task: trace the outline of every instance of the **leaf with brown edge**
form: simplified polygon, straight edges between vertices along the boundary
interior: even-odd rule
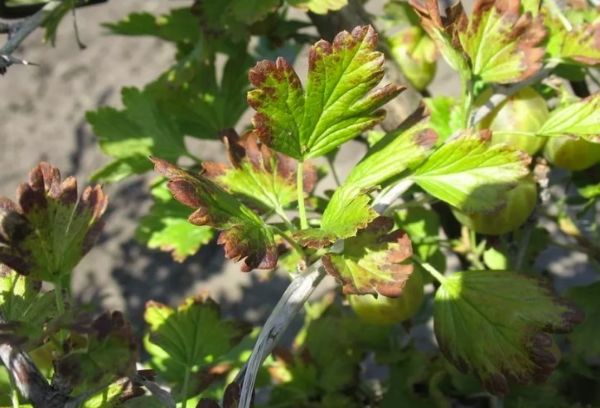
[[[107,199],[100,186],[87,187],[78,199],[76,178],[70,177],[63,180],[58,169],[43,161],[30,172],[29,181],[20,185],[17,194],[18,205],[8,199],[0,197],[0,261],[20,273],[28,275],[34,279],[56,282],[70,273],[84,255],[91,249],[102,229],[103,224],[101,218],[106,209]]]
[[[70,337],[66,342],[67,352],[54,362],[54,368],[55,372],[53,382],[64,385],[77,394],[94,388],[101,384],[105,384],[130,375],[134,373],[137,359],[136,341],[129,322],[125,321],[121,312],[107,313],[84,325],[80,324],[72,327]]]
[[[437,0],[409,0],[410,4],[419,16],[422,26],[429,35],[434,41],[448,64],[456,71],[467,78],[470,71],[466,58],[460,45],[458,35],[467,25],[467,17],[460,1],[445,9],[444,17],[440,13]]]
[[[554,295],[550,287],[535,279],[506,271],[476,271],[470,270],[445,277],[436,293],[434,305],[434,324],[436,339],[443,354],[450,362],[462,371],[471,371],[481,380],[485,388],[496,395],[506,395],[509,381],[514,381],[525,384],[543,382],[548,378],[558,363],[558,350],[550,333],[568,333],[583,319],[583,315],[572,305]]]
[[[313,45],[309,52],[309,64],[308,79],[305,90],[298,76],[289,63],[280,57],[274,62],[265,60],[259,62],[249,73],[249,80],[255,88],[248,93],[248,103],[257,111],[252,121],[262,141],[275,150],[301,161],[314,157],[322,156],[383,120],[384,112],[378,109],[401,92],[401,87],[390,84],[372,91],[383,77],[383,53],[376,51],[377,34],[371,26],[355,27],[351,33],[344,31],[338,34],[331,44],[323,39]]]
[[[545,8],[542,9],[543,20],[548,32],[548,38],[546,46],[546,50],[549,56],[553,58],[558,59],[567,64],[571,64],[592,66],[600,64],[600,10],[591,8],[586,8],[580,10],[574,7],[566,11],[565,16],[571,25],[571,29],[569,31],[562,22]]]
[[[540,18],[533,18],[530,13],[520,14],[520,0],[479,0],[475,2],[472,15],[465,30],[460,31],[458,36],[463,49],[470,59],[473,74],[481,78],[484,82],[493,83],[513,83],[522,81],[535,75],[542,67],[545,51],[541,44],[546,35],[546,31]]]
[[[404,232],[398,230],[390,232],[394,225],[393,220],[386,217],[378,217],[365,229],[358,232],[357,236],[345,240],[343,253],[339,254],[330,253],[323,256],[322,261],[326,271],[342,284],[344,294],[370,294],[391,297],[400,297],[405,285],[413,271],[413,266],[410,260],[412,253],[411,241]]]
[[[174,198],[183,204],[196,210],[187,219],[193,224],[201,226],[205,225],[213,227],[221,231],[217,242],[224,246],[226,257],[235,261],[244,261],[240,270],[247,272],[255,268],[264,269],[271,269],[276,266],[278,255],[275,240],[269,227],[259,216],[235,197],[201,174],[192,174],[166,161],[156,158],[152,158],[156,171],[170,180],[167,185]]]
[[[231,166],[212,162],[203,162],[204,174],[231,193],[238,195],[250,203],[265,209],[279,211],[296,201],[297,197],[296,188],[296,174],[297,168],[296,161],[288,156],[274,151],[260,141],[256,130],[248,132],[241,137],[232,128],[222,133],[222,137],[227,150]],[[309,193],[313,190],[317,180],[317,171],[315,166],[307,162],[304,165],[304,192]]]

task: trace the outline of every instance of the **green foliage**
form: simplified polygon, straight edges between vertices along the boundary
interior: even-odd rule
[[[238,195],[256,206],[264,207],[264,209],[283,213],[283,209],[290,206],[297,199],[296,192],[296,183],[297,173],[295,161],[289,157],[275,152],[259,141],[255,132],[249,132],[241,138],[234,132],[228,132],[223,136],[231,163],[231,167],[220,163],[207,162],[203,163],[205,174],[226,189]],[[317,180],[317,172],[315,167],[306,162],[304,167],[303,180],[303,189],[307,194],[312,191]]]
[[[167,185],[176,200],[195,210],[188,219],[191,223],[200,226],[211,226],[221,231],[218,242],[224,246],[226,257],[235,260],[243,260],[242,270],[247,272],[255,268],[271,269],[275,267],[278,256],[272,231],[256,213],[241,203],[233,196],[223,190],[204,176],[191,174],[161,159],[153,159],[157,172],[165,176],[169,181]]]
[[[570,331],[581,319],[581,315],[567,304],[556,299],[547,287],[534,280],[511,272],[499,271],[468,271],[457,273],[443,280],[441,288],[436,292],[434,316],[436,337],[441,351],[455,366],[464,371],[471,370],[480,378],[487,389],[501,396],[508,393],[508,379],[524,383],[542,381],[548,377],[557,363],[557,350],[550,333]],[[474,342],[461,341],[472,333],[477,333],[478,340]]]
[[[296,73],[286,60],[279,58],[277,62],[261,61],[250,71],[249,78],[255,89],[248,93],[248,102],[257,112],[253,121],[261,139],[275,150],[300,160],[323,155],[381,121],[385,113],[376,110],[398,94],[402,88],[394,85],[388,85],[374,92],[368,94],[383,78],[383,55],[375,50],[377,37],[372,27],[357,27],[352,33],[342,32],[331,43],[321,40],[310,49],[308,80],[305,91]]]
[[[424,164],[417,168],[411,177],[417,184],[430,194],[466,212],[489,212],[502,206],[505,199],[506,192],[516,185],[519,179],[528,174],[528,157],[516,150],[504,145],[491,145],[486,138],[475,135],[465,135],[444,144],[430,156]]]
[[[598,335],[598,326],[596,323],[600,315],[600,283],[597,282],[588,286],[576,287],[569,291],[568,297],[580,307],[586,316],[586,320],[573,331],[569,336],[573,350],[578,355],[585,358],[594,358],[600,355],[600,348],[596,340]]]
[[[393,220],[381,217],[371,222],[367,228],[359,232],[357,236],[347,239],[344,243],[344,251],[339,254],[327,254],[322,259],[326,271],[341,282],[344,294],[371,294],[392,297],[400,296],[405,285],[413,271],[412,265],[408,260],[412,254],[412,249],[409,238],[401,231],[389,232],[393,226]]]
[[[369,16],[362,2],[342,0],[197,0],[157,15],[142,11],[103,26],[116,35],[153,37],[174,47],[173,63],[154,80],[138,88],[124,87],[121,108],[105,106],[86,114],[103,152],[112,159],[93,178],[111,183],[155,169],[162,177],[151,183],[153,205],[140,222],[135,236],[150,248],[171,252],[175,261],[184,261],[217,235],[227,258],[241,262],[241,270],[284,268],[295,273],[332,274],[346,297],[336,299],[336,291],[304,304],[305,322],[294,341],[274,350],[257,377],[257,407],[496,406],[501,395],[505,406],[549,407],[599,406],[597,354],[598,282],[571,289],[566,296],[588,315],[585,321],[572,304],[552,293],[553,269],[540,271],[539,254],[557,245],[582,253],[591,268],[600,263],[598,218],[599,94],[589,92],[600,57],[598,10],[578,0],[566,7],[536,0],[476,0],[468,16],[459,2],[441,11],[436,0],[387,1],[383,16]],[[138,355],[130,326],[119,312],[101,314],[96,320],[70,291],[73,270],[98,236],[107,200],[100,187],[88,188],[79,198],[74,178],[62,179],[57,169],[42,162],[19,189],[17,203],[0,197],[0,338],[12,357],[26,351],[42,377],[0,371],[0,387],[5,394],[23,381],[49,382],[59,397],[86,407],[238,407],[241,371],[248,360],[260,332],[241,322],[222,318],[218,306],[205,295],[189,297],[176,309],[151,300],[146,305],[145,355]],[[457,96],[431,95],[427,87],[435,75],[438,52],[456,72],[461,87]],[[397,116],[408,115],[397,96],[403,88],[393,83],[377,88],[384,76],[403,77],[424,96],[424,104],[400,123]],[[338,173],[341,146],[354,139],[367,150],[358,163]],[[77,2],[64,0],[42,21],[52,42],[59,22]],[[272,318],[286,325],[303,303],[292,284],[286,309],[275,307]],[[308,41],[308,72],[303,83],[291,63]],[[229,163],[218,163],[203,150],[220,139]],[[367,17],[380,27],[361,26],[335,35],[327,31]],[[322,185],[325,158],[338,187]],[[21,406],[29,401],[14,392],[0,403]],[[437,343],[422,333],[433,323]],[[312,22],[329,41],[313,38]],[[383,122],[387,102],[393,103],[393,114]],[[288,17],[292,13],[311,12],[301,21]],[[546,141],[547,164],[537,152]],[[248,105],[255,110],[252,121],[245,122]],[[136,372],[136,362],[153,368]],[[550,171],[561,166],[577,174]],[[265,336],[278,342],[278,331]],[[552,333],[567,333],[555,342]]]
[[[600,93],[596,93],[588,98],[571,103],[563,105],[552,111],[546,121],[538,131],[539,135],[556,137],[559,136],[572,136],[579,137],[588,141],[600,143]]]
[[[137,358],[136,345],[130,326],[124,319],[120,312],[113,312],[112,314],[106,313],[102,315],[89,324],[89,327],[79,327],[71,332],[69,342],[72,346],[63,356],[56,360],[54,366],[55,370],[54,381],[65,385],[77,394],[94,388],[103,384],[108,384],[121,377],[129,375],[133,372]]]
[[[42,335],[45,323],[56,314],[54,295],[53,291],[41,293],[41,282],[18,274],[0,264],[0,313],[7,324],[15,328],[8,333],[2,334],[6,338],[10,337],[9,333],[15,337],[13,341],[31,340],[38,340]]]
[[[151,364],[160,376],[171,383],[180,386],[189,380],[190,376],[197,377],[210,367],[218,363],[248,332],[247,327],[238,322],[221,319],[218,306],[209,298],[187,298],[176,310],[157,302],[150,302],[146,305],[145,320],[149,326],[147,335],[144,341],[145,348],[151,356]],[[191,390],[181,391],[188,397]]]
[[[174,260],[181,262],[198,251],[201,246],[206,244],[213,238],[213,229],[207,226],[195,226],[187,221],[187,216],[189,212],[186,207],[174,200],[164,182],[160,181],[151,189],[154,200],[154,204],[149,213],[141,219],[136,232],[136,238],[142,242],[146,243],[149,248],[171,252]]]

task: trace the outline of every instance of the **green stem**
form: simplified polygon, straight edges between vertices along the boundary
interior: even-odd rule
[[[18,392],[16,387],[11,378],[11,385],[12,383],[11,392],[11,399],[12,407],[15,408],[19,408],[20,406],[20,404]]]
[[[280,206],[276,206],[274,209],[275,213],[280,217],[285,224],[287,228],[291,230],[295,230],[296,228],[291,222],[289,218],[287,216],[284,211]]]
[[[308,223],[306,215],[306,211],[305,207],[304,196],[303,175],[304,171],[303,166],[304,168],[303,162],[298,162],[297,171],[297,192],[298,208],[300,220],[301,229],[308,229]]]
[[[277,227],[273,227],[273,230],[274,228],[276,234],[280,235],[287,243],[289,243],[292,248],[301,255],[302,259],[306,260],[306,255],[303,250],[301,246],[288,235],[283,231]]]
[[[413,259],[415,259],[417,263],[418,263],[429,273],[441,284],[443,285],[446,280],[446,277],[434,267],[430,264],[421,260],[414,256],[413,255]]]
[[[182,404],[181,408],[186,408],[187,404],[187,396],[189,384],[190,376],[190,370],[189,366],[186,366],[184,374],[184,379],[182,387]]]
[[[60,282],[56,282],[55,285],[55,298],[57,310],[59,315],[63,314],[65,309],[64,306],[64,300],[62,290],[62,285]]]
[[[463,128],[466,129],[470,127],[470,121],[471,113],[473,102],[473,86],[472,79],[462,83],[463,93]]]

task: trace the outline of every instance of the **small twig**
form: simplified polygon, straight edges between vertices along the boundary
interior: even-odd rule
[[[3,70],[13,64],[24,60],[14,59],[10,58],[12,54],[25,39],[34,31],[45,22],[46,18],[54,9],[60,5],[61,1],[57,0],[51,0],[41,9],[20,23],[18,29],[12,33],[6,43],[0,50],[0,54],[3,58],[0,58],[0,70]]]
[[[86,46],[81,40],[79,31],[78,26],[76,11],[76,9],[75,0],[72,0],[72,9],[73,27],[76,41],[80,50],[82,50],[86,48]]]

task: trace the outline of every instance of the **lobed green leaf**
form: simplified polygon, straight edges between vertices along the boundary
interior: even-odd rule
[[[600,143],[600,93],[596,93],[586,98],[569,104],[563,105],[552,111],[547,119],[538,131],[538,135],[545,136],[555,137],[564,136],[573,136],[581,138],[591,142]]]
[[[186,370],[197,374],[201,369],[214,364],[234,347],[248,332],[247,327],[235,321],[221,319],[219,307],[209,298],[187,298],[177,309],[173,309],[163,304],[156,302],[147,302],[144,318],[149,327],[144,340],[145,349],[151,354],[151,363],[161,376],[171,382],[181,384]]]
[[[369,93],[383,78],[383,55],[376,50],[377,35],[371,26],[355,27],[352,33],[344,32],[338,34],[332,43],[322,40],[310,48],[308,80],[305,91],[294,69],[281,57],[275,62],[261,61],[250,71],[249,80],[255,88],[248,93],[248,102],[256,111],[253,121],[261,139],[275,150],[302,161],[309,158],[323,155],[383,120],[384,112],[377,109],[401,92],[400,87],[391,84]]]
[[[432,154],[423,165],[417,168],[411,177],[417,184],[430,194],[465,212],[489,212],[499,208],[504,204],[506,192],[513,188],[520,179],[528,174],[529,156],[505,145],[491,145],[488,138],[475,135],[465,135],[443,145]]]
[[[136,238],[152,249],[157,249],[171,253],[175,261],[182,262],[189,256],[196,254],[200,247],[210,242],[213,236],[213,228],[206,226],[195,226],[187,221],[189,211],[184,206],[173,199],[164,182],[155,185],[151,191],[154,199],[154,203],[148,214],[141,219],[136,231]]]
[[[339,254],[330,253],[323,256],[322,261],[326,271],[340,282],[344,293],[364,295],[369,294],[391,297],[399,297],[413,271],[413,265],[409,261],[412,254],[411,241],[405,233],[397,230],[390,232],[393,226],[393,220],[383,217],[379,217],[370,223],[368,227],[362,230],[354,237],[349,238],[344,241],[344,251]]]
[[[462,371],[472,371],[489,391],[497,395],[507,394],[509,379],[522,383],[541,382],[548,378],[558,363],[557,349],[549,333],[562,333],[571,331],[582,319],[581,313],[569,304],[553,295],[548,287],[531,278],[505,271],[465,271],[445,278],[435,296],[434,313],[435,334],[440,348],[445,357]]]

